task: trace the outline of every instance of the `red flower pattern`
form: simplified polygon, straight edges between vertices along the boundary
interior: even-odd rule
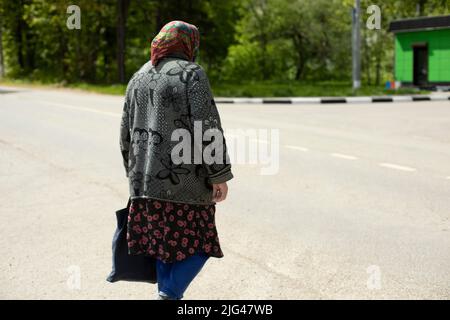
[[[214,205],[209,206],[185,204],[156,200],[139,198],[132,200],[129,212],[127,240],[130,254],[146,254],[151,256],[155,256],[165,262],[169,262],[180,261],[201,251],[215,257],[224,257],[221,250],[214,219],[215,209]]]

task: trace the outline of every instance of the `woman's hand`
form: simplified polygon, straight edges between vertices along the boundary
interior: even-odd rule
[[[227,194],[228,190],[228,187],[226,182],[218,184],[213,184],[213,201],[216,202],[220,202],[226,199]]]

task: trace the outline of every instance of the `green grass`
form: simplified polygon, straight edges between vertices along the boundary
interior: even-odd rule
[[[212,82],[212,88],[213,92],[216,97],[300,97],[327,96],[332,97],[343,96],[374,96],[412,94],[423,94],[428,92],[414,89],[404,88],[397,90],[386,90],[382,87],[376,86],[364,86],[354,94],[350,83],[342,81],[314,82],[287,81],[283,82],[266,81],[264,82],[245,82],[241,83],[219,82]],[[67,88],[99,93],[117,95],[122,95],[125,93],[126,85],[120,84],[113,84],[109,85],[105,84],[71,83],[51,83],[18,79],[2,79],[0,84],[18,86],[26,86],[50,88]]]
[[[126,85],[120,84],[103,85],[95,84],[80,83],[76,84],[70,84],[65,87],[83,90],[93,92],[105,94],[121,95],[125,95]]]
[[[219,97],[315,97],[328,96],[332,97],[343,96],[379,96],[395,94],[414,94],[425,93],[425,91],[419,91],[415,89],[402,88],[398,90],[385,90],[384,87],[374,86],[364,86],[354,94],[351,83],[334,81],[335,82],[300,82],[296,81],[284,82],[249,82],[240,84],[234,83],[212,83],[214,95]]]
[[[75,83],[60,83],[50,82],[34,81],[22,79],[9,79],[8,78],[0,80],[0,85],[5,85],[21,87],[49,88],[65,88],[74,89],[91,92],[106,94],[118,95],[122,95],[125,93],[126,85],[118,84],[112,84],[108,85],[104,84]]]

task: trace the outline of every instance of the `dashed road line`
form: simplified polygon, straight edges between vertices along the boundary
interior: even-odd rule
[[[379,163],[379,166],[388,168],[402,171],[413,172],[417,171],[417,169],[415,168],[405,166],[389,163]]]
[[[78,107],[71,105],[46,101],[38,101],[41,103],[52,106],[69,109],[75,110],[84,111],[101,114],[120,118],[122,114],[114,113],[115,112],[102,111],[91,108],[83,107]]]
[[[331,153],[330,155],[334,157],[348,160],[357,160],[358,158],[354,156],[350,155],[343,154],[339,153]]]
[[[79,107],[65,104],[46,101],[38,101],[47,105],[82,111],[86,111],[120,118],[122,116],[117,113],[97,110],[92,108],[83,107]],[[389,163],[379,163],[379,166],[397,170],[409,172],[414,172],[418,170],[415,168],[409,167],[401,165]],[[337,153],[331,153],[330,155],[334,157],[349,160],[356,160],[359,158],[354,156],[345,154]],[[285,145],[284,147],[290,149],[305,152],[309,152],[309,148],[291,145]],[[268,144],[270,141],[259,139],[251,139],[251,141],[260,143],[264,144]],[[237,135],[231,134],[228,136],[234,137]],[[444,179],[450,180],[450,175]]]
[[[309,150],[308,148],[297,146],[289,145],[285,145],[285,147],[289,149],[296,150],[304,152],[308,152]]]

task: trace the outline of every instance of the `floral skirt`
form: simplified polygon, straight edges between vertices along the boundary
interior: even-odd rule
[[[142,254],[153,256],[164,262],[173,262],[180,261],[199,252],[203,252],[210,256],[219,258],[223,257],[215,224],[215,205],[196,205],[179,203],[143,198],[132,199],[129,211],[127,231],[127,238],[129,254],[137,255]]]

